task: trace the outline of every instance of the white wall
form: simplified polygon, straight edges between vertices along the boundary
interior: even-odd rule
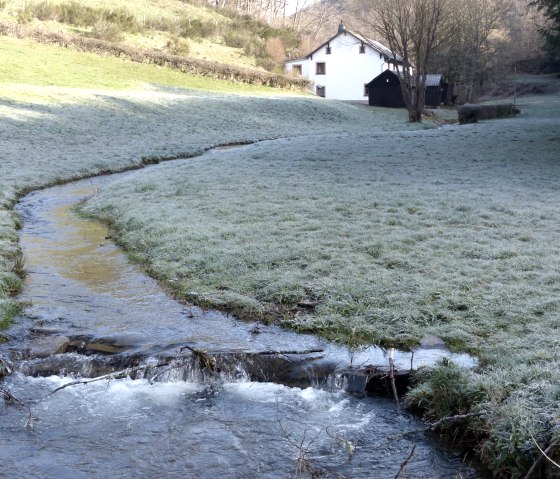
[[[364,96],[364,85],[369,82],[383,71],[385,63],[382,55],[367,44],[365,46],[365,53],[360,53],[361,42],[355,37],[348,33],[339,35],[330,42],[331,54],[326,54],[326,47],[321,48],[309,60],[309,79],[313,81],[314,86],[325,86],[325,98],[356,101],[367,101],[367,96]],[[316,75],[316,62],[325,62],[326,75]]]
[[[352,101],[362,101],[367,102],[368,97],[364,95],[364,86],[389,67],[394,70],[394,65],[384,62],[384,55],[365,43],[365,53],[360,54],[361,41],[351,33],[347,32],[338,35],[330,41],[331,53],[327,54],[327,46],[322,47],[312,55],[302,59],[285,62],[286,73],[292,73],[295,65],[301,65],[302,76],[312,81],[312,92],[317,93],[317,87],[325,87],[325,98]],[[325,63],[326,74],[316,74],[316,63]]]
[[[286,73],[291,74],[292,74],[294,69],[292,68],[296,65],[300,65],[302,70],[302,75],[300,75],[304,78],[309,78],[309,73],[310,61],[307,59],[302,59],[298,60],[295,60],[287,62],[284,63],[285,67]]]

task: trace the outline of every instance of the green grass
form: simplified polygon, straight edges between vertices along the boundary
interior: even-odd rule
[[[0,64],[4,65],[0,71],[0,96],[7,85],[14,83],[42,86],[53,86],[76,88],[121,90],[126,89],[143,89],[150,85],[168,86],[218,92],[257,94],[281,94],[280,90],[244,84],[239,84],[190,75],[156,65],[140,64],[121,59],[39,44],[29,41],[0,36]]]
[[[265,48],[269,38],[281,39],[285,48],[291,49],[299,44],[299,39],[293,30],[286,28],[277,29],[261,21],[247,19],[229,10],[215,8],[207,2],[184,2],[177,0],[160,0],[152,2],[141,0],[120,0],[116,2],[101,1],[47,0],[28,1],[6,0],[0,10],[0,21],[9,24],[18,23],[69,34],[96,38],[137,47],[177,53],[167,46],[181,39],[188,39],[191,44],[189,51],[180,53],[188,57],[255,69],[262,65],[271,71],[282,72],[282,65],[277,61],[273,61]],[[233,49],[227,40],[233,35],[243,35],[245,41]]]

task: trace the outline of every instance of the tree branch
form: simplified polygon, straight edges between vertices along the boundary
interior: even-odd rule
[[[523,479],[530,479],[533,474],[542,463],[544,459],[549,461],[556,467],[560,469],[560,465],[551,459],[548,455],[554,448],[554,447],[558,445],[558,441],[553,442],[543,451],[537,442],[532,434],[530,434],[531,438],[541,454],[539,456],[535,461]]]
[[[474,412],[463,414],[451,416],[444,417],[433,423],[429,424],[429,430],[435,430],[439,427],[447,423],[452,422],[468,419],[473,417],[477,417],[486,416],[487,412],[483,411],[481,412]]]
[[[415,444],[412,448],[412,449],[407,458],[401,463],[400,468],[394,479],[398,479],[402,472],[413,456],[415,451],[416,446]]]

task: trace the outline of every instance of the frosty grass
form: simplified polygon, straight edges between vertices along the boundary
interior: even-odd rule
[[[530,434],[543,446],[560,439],[560,99],[555,96],[522,99],[520,118],[433,129],[406,124],[406,112],[286,96],[269,98],[169,90],[115,93],[28,87],[31,101],[0,99],[2,146],[0,153],[0,320],[15,308],[9,294],[17,280],[13,271],[17,256],[16,219],[10,207],[20,192],[55,182],[139,164],[145,158],[189,156],[219,144],[276,139],[228,150],[215,150],[200,157],[164,163],[115,182],[87,203],[84,210],[113,224],[119,242],[180,298],[229,309],[250,317],[272,317],[298,329],[311,331],[345,342],[353,332],[365,342],[411,346],[427,333],[440,335],[450,346],[477,354],[482,359],[477,371],[458,371],[442,364],[440,373],[449,375],[445,391],[451,410],[432,411],[434,418],[449,413],[481,411],[469,427],[486,429],[479,451],[493,471],[520,471],[539,455]],[[437,384],[426,379],[412,392],[410,402],[424,407],[441,398]],[[300,301],[318,303],[314,311],[295,311]]]

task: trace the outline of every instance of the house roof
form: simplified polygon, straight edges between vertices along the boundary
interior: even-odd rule
[[[298,57],[300,58],[285,60],[283,63],[285,64],[295,62],[301,62],[307,60],[307,57]]]
[[[358,33],[348,32],[350,33],[364,43],[367,44],[379,52],[385,55],[388,59],[392,59],[398,61],[402,61],[402,57],[393,53],[390,49],[381,43],[375,40],[366,37]]]
[[[372,48],[382,54],[389,60],[395,60],[399,62],[403,60],[401,57],[392,53],[390,49],[379,42],[368,38],[358,33],[352,32],[344,28],[339,30],[336,34],[327,40],[308,54],[297,60],[291,59],[284,62],[285,63],[307,59],[326,46],[336,38],[341,35],[350,35],[357,39],[361,43],[369,45]]]

